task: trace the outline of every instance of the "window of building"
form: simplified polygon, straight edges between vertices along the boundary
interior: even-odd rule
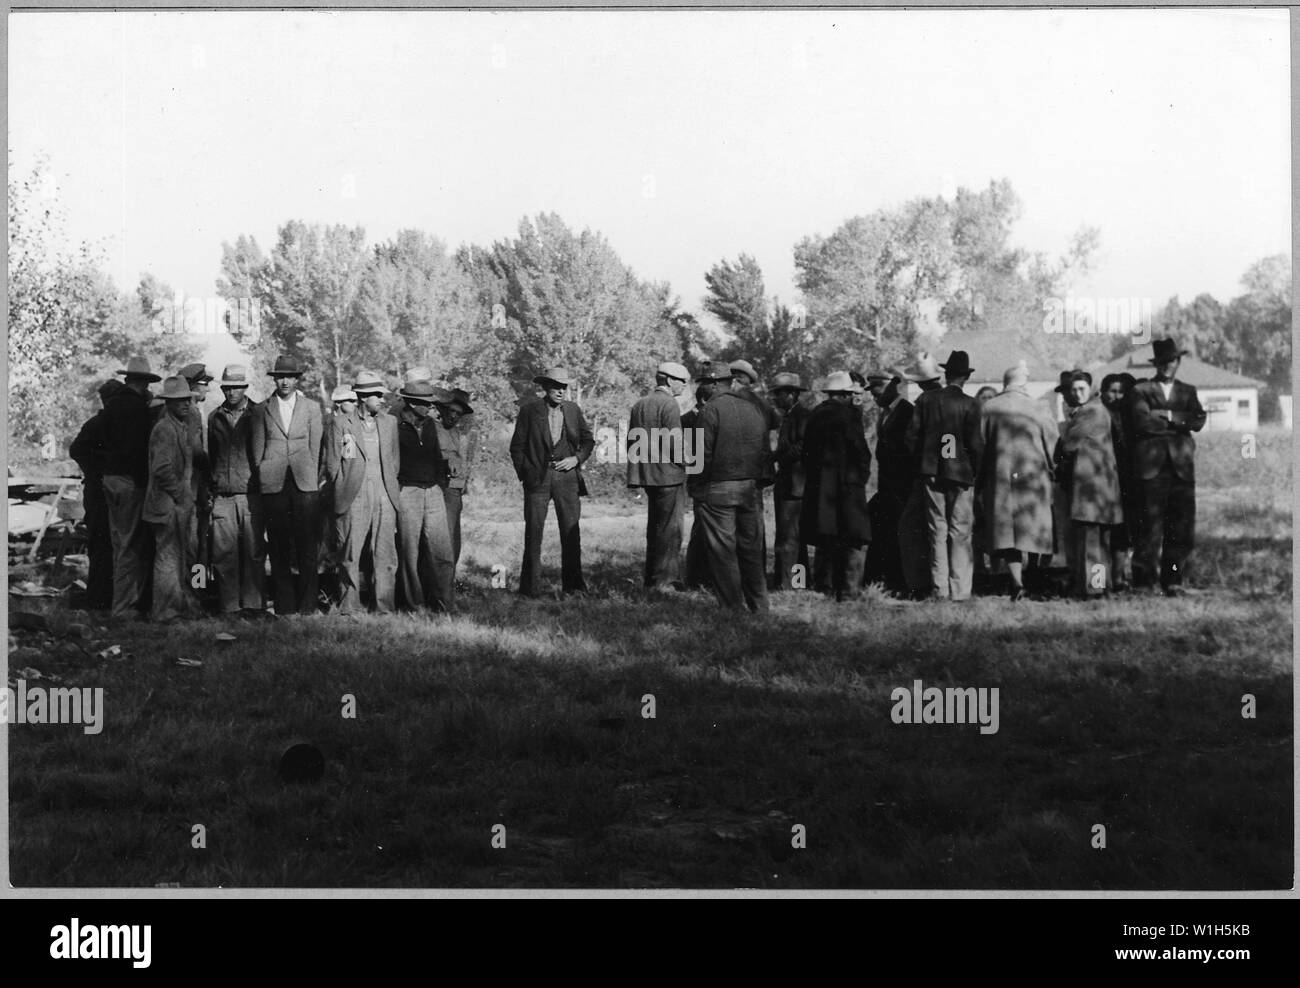
[[[1251,404],[1249,399],[1239,399],[1237,402],[1237,411],[1239,416],[1248,416],[1250,411]]]

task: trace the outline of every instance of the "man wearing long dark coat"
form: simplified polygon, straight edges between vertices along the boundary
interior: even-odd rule
[[[860,596],[866,543],[872,538],[865,491],[870,472],[871,455],[864,436],[860,406],[854,405],[854,396],[862,391],[846,372],[831,373],[823,390],[828,399],[810,413],[804,436],[803,460],[806,474],[803,510],[803,531],[820,552],[830,552],[832,591],[839,602]]]
[[[1044,403],[1029,396],[1026,386],[1029,372],[1023,363],[1004,374],[1004,391],[985,402],[981,410],[981,427],[984,449],[977,486],[983,517],[984,550],[1006,562],[1012,581],[1011,598],[1018,599],[1024,594],[1023,567],[1026,554],[1051,554],[1053,546],[1053,457],[1058,438],[1057,426]]]
[[[1111,434],[1111,417],[1098,396],[1091,392],[1091,375],[1084,370],[1072,374],[1071,389],[1076,407],[1061,436],[1057,461],[1069,501],[1071,552],[1071,581],[1074,592],[1081,597],[1100,596],[1112,587],[1109,529],[1124,519],[1118,469]]]
[[[105,412],[102,408],[84,424],[70,447],[69,454],[82,470],[84,519],[87,535],[89,564],[85,597],[85,609],[108,611],[113,605],[113,561],[112,540],[103,483],[107,437],[105,430]],[[98,392],[104,404],[125,386],[119,380],[111,379],[102,384]]]
[[[881,583],[892,593],[901,595],[907,592],[900,546],[900,525],[904,509],[911,493],[916,472],[916,459],[906,447],[906,435],[914,406],[899,393],[903,375],[893,371],[877,371],[867,375],[870,392],[880,410],[876,430],[877,490],[868,503],[872,539],[867,549],[864,577],[866,583]]]

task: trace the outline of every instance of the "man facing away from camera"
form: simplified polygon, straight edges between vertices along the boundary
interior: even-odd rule
[[[679,584],[686,473],[684,462],[685,441],[677,398],[685,389],[690,373],[676,361],[658,364],[655,389],[636,402],[630,412],[628,427],[627,484],[629,488],[644,488],[647,500],[646,557],[643,576],[646,590],[669,588]]]

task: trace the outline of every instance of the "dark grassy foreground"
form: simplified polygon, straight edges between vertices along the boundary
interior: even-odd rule
[[[137,625],[75,651],[54,644],[43,666],[72,685],[103,686],[108,710],[103,733],[86,737],[78,727],[26,726],[10,729],[10,877],[16,886],[639,887],[1177,889],[1289,888],[1293,883],[1291,517],[1282,473],[1267,483],[1203,494],[1195,596],[1171,602],[1149,596],[1096,603],[976,601],[969,605],[832,604],[808,592],[779,595],[768,618],[733,621],[701,594],[647,602],[630,589],[639,578],[642,515],[590,519],[584,530],[593,598],[530,603],[487,587],[493,561],[517,569],[518,522],[478,521],[466,531],[468,592],[458,619],[297,618],[256,625],[204,621],[172,629]],[[918,679],[935,686],[999,687],[1000,731],[983,736],[975,725],[894,725],[889,691]],[[276,776],[277,755],[292,738],[311,738],[327,755],[323,780],[287,785]],[[102,662],[92,652],[117,641],[133,658]],[[343,693],[356,696],[357,719],[340,717]],[[1242,719],[1242,694],[1256,696],[1258,718]],[[206,827],[207,848],[191,848],[192,825]],[[240,637],[220,652],[212,636],[224,629]],[[654,694],[656,718],[641,717],[643,694]],[[493,825],[506,826],[506,848],[492,848]],[[793,825],[806,827],[806,848],[791,847]],[[1106,826],[1106,848],[1092,847],[1095,824]],[[203,660],[201,669],[173,666],[176,656]]]

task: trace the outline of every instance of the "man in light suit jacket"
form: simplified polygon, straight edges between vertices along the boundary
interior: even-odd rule
[[[332,489],[330,509],[337,547],[340,590],[339,613],[352,613],[360,608],[359,592],[363,556],[369,554],[376,612],[389,614],[394,610],[397,567],[396,535],[399,492],[398,420],[385,412],[385,385],[377,372],[362,370],[350,390],[361,404],[351,412],[340,411],[333,414],[324,444],[325,479]]]
[[[580,467],[594,451],[594,437],[577,403],[564,399],[571,379],[567,371],[551,367],[533,380],[546,390],[543,399],[525,402],[520,408],[510,446],[511,457],[525,496],[525,544],[519,593],[533,598],[541,595],[541,543],[550,501],[554,499],[560,532],[562,557],[562,584],[565,594],[586,591],[581,562],[580,497],[587,493]]]
[[[275,393],[255,410],[251,433],[252,463],[262,496],[269,544],[276,614],[309,613],[316,610],[318,582],[319,480],[323,428],[320,407],[296,389],[303,370],[294,358],[281,354],[269,375],[274,379]],[[295,563],[299,571],[296,592],[292,570]]]
[[[163,622],[196,615],[200,607],[190,592],[192,556],[191,532],[196,504],[193,483],[194,434],[192,428],[195,394],[184,377],[174,376],[164,381],[165,410],[151,432],[149,442],[149,474],[141,518],[152,526],[155,544],[152,614],[153,621]]]
[[[973,574],[972,532],[974,513],[973,485],[979,472],[983,446],[980,403],[961,389],[972,373],[967,352],[953,350],[947,362],[939,365],[945,369],[946,387],[922,393],[917,399],[907,435],[909,449],[919,457],[918,475],[924,482],[930,543],[931,594],[938,599],[966,600],[970,597]]]
[[[677,398],[685,389],[690,374],[681,363],[663,362],[657,368],[655,389],[635,403],[630,413],[628,426],[627,483],[629,488],[644,488],[648,504],[644,585],[647,590],[679,584],[686,474],[680,409]]]
[[[1135,480],[1141,485],[1143,513],[1139,543],[1133,560],[1134,585],[1150,587],[1158,576],[1165,594],[1178,595],[1187,561],[1193,547],[1195,514],[1194,433],[1201,430],[1207,420],[1195,387],[1174,379],[1184,353],[1172,339],[1153,340],[1155,379],[1137,383],[1130,397],[1135,443],[1133,465]]]

